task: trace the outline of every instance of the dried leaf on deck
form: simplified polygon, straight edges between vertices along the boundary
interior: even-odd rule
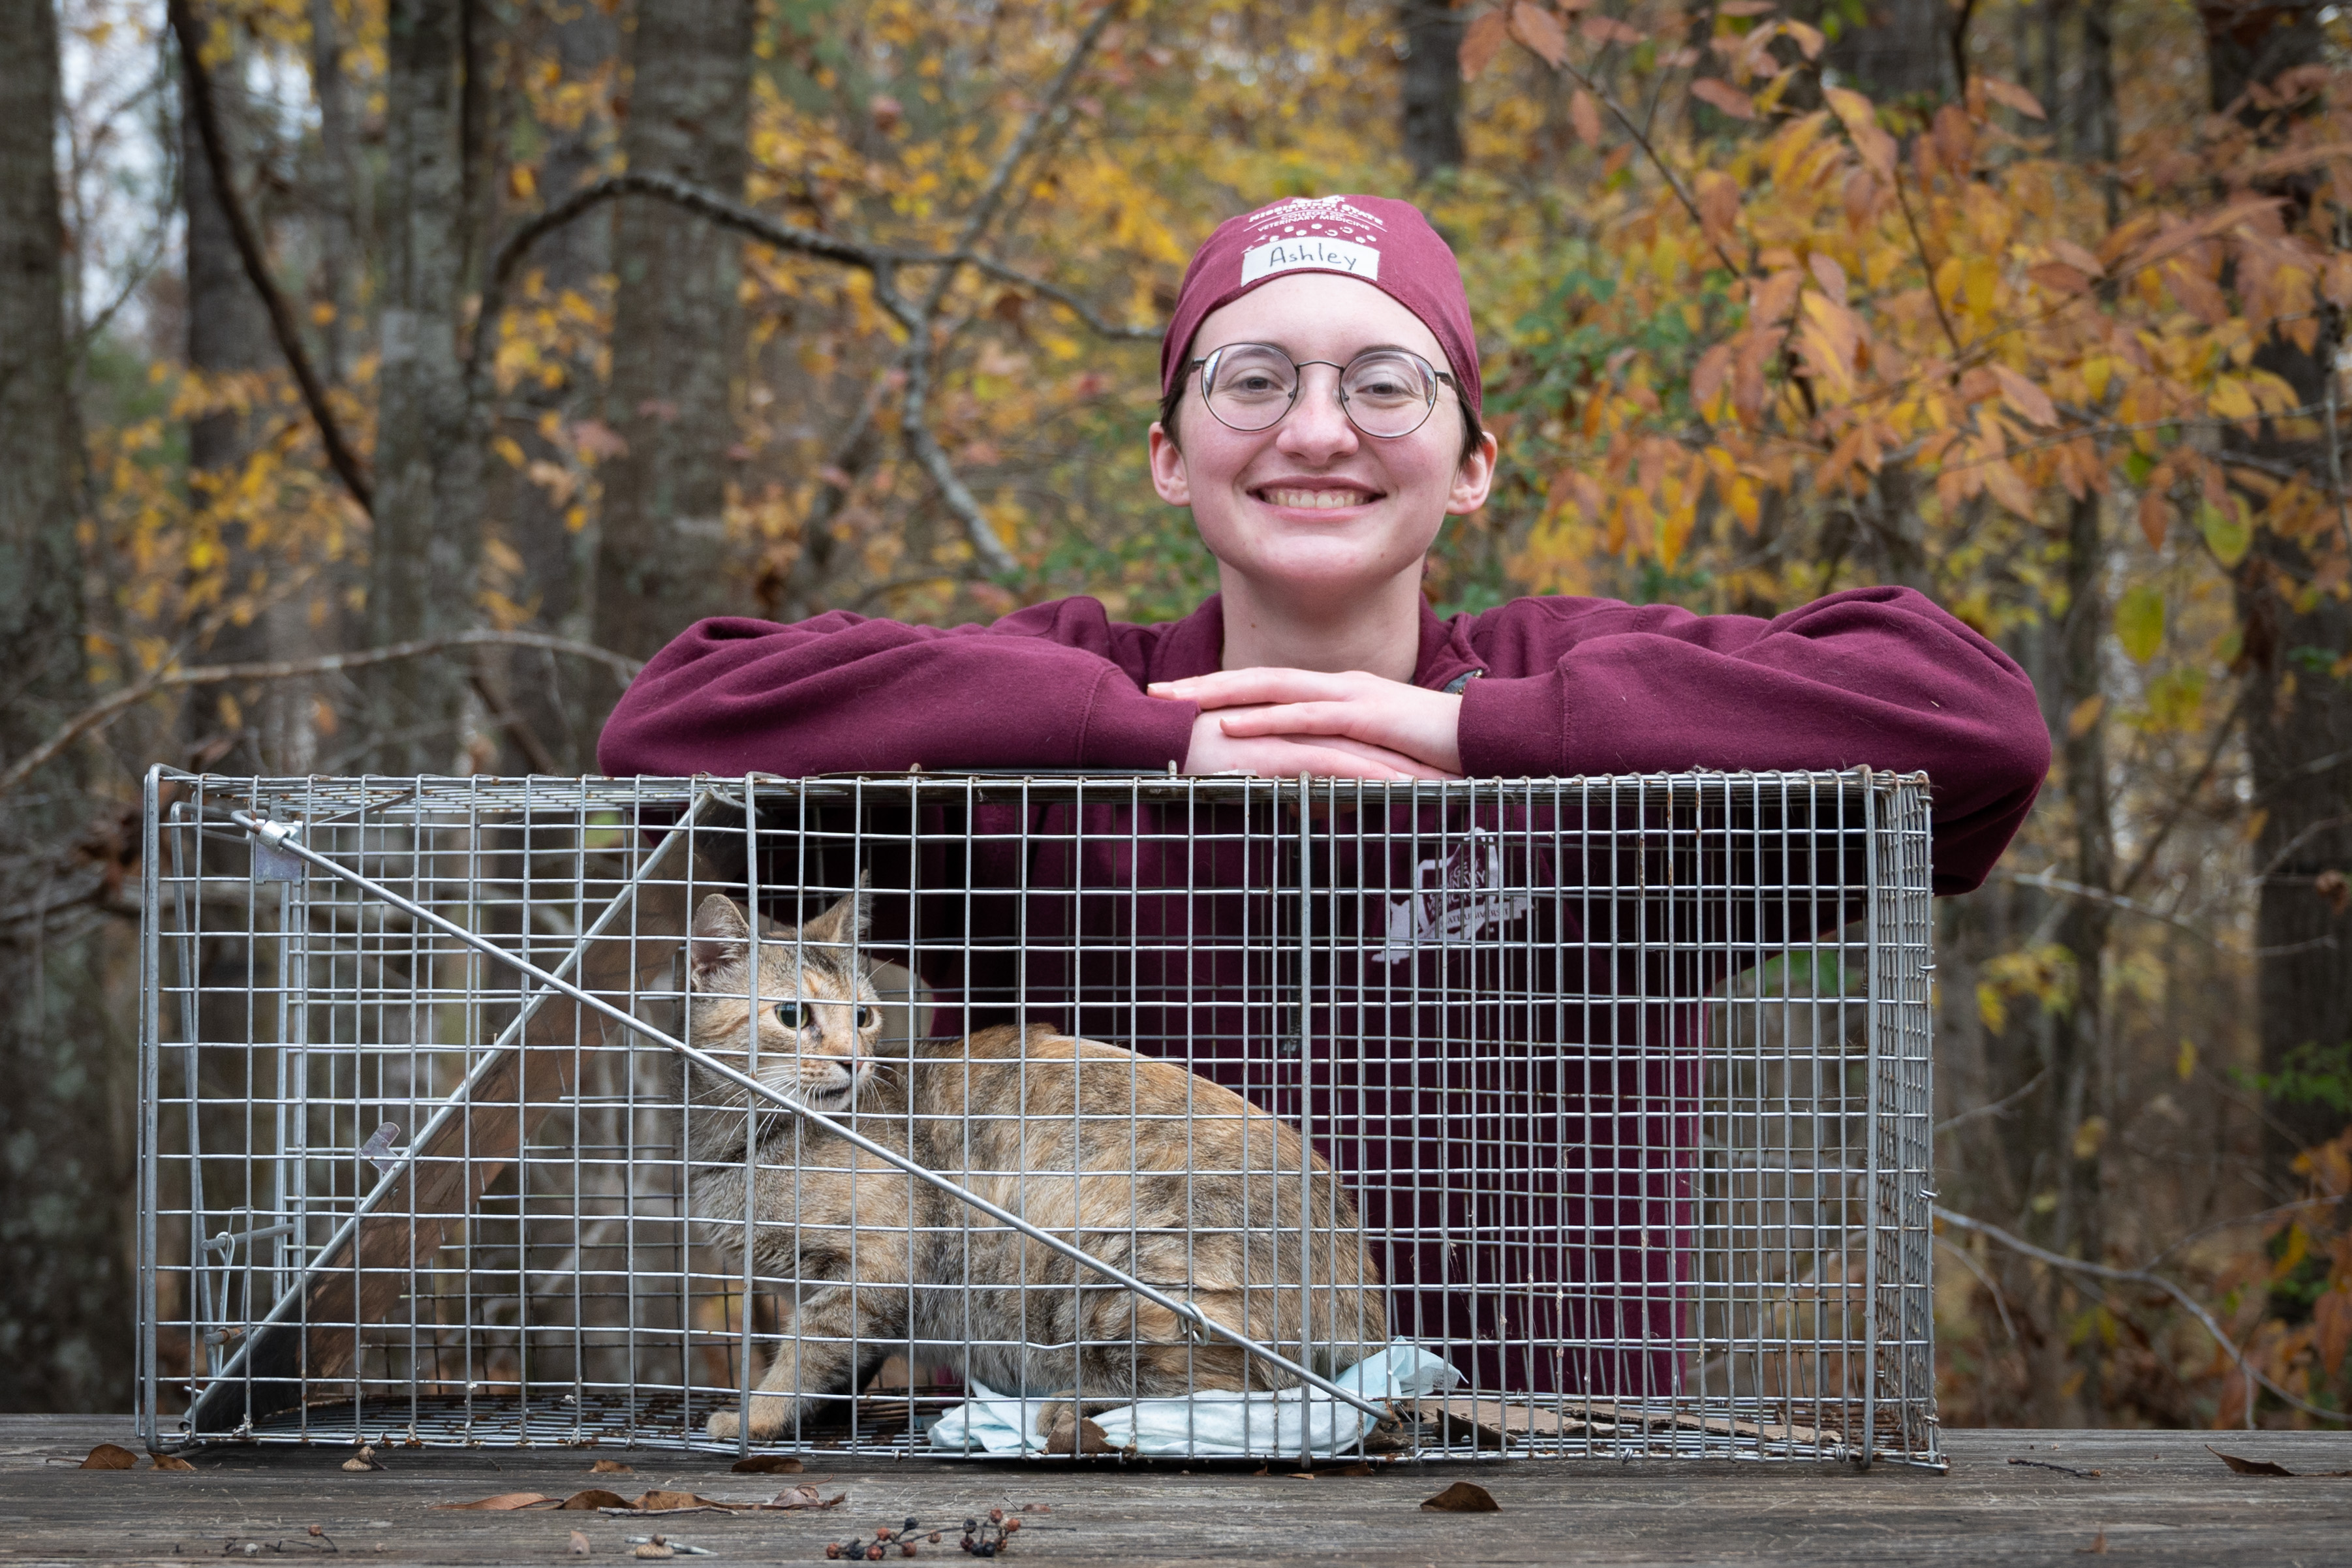
[[[783,1455],[751,1455],[737,1460],[730,1469],[736,1473],[768,1474],[794,1474],[803,1472],[805,1467],[800,1458]]]
[[[572,1556],[585,1556],[591,1554],[591,1545],[588,1538],[584,1532],[575,1530],[570,1533],[569,1552]]]
[[[2092,1542],[2087,1546],[2076,1549],[2076,1554],[2107,1555],[2108,1546],[2106,1538],[2103,1530],[2095,1534]]]
[[[360,1472],[382,1469],[385,1468],[376,1458],[373,1447],[362,1446],[352,1458],[344,1461],[341,1468],[346,1471]]]
[[[1487,1490],[1469,1482],[1456,1482],[1438,1494],[1422,1502],[1420,1506],[1423,1511],[1466,1512],[1487,1512],[1499,1511],[1498,1506]]]
[[[614,1492],[601,1489],[590,1489],[576,1492],[563,1500],[560,1505],[561,1510],[581,1511],[611,1508],[627,1509],[632,1506],[628,1500]]]
[[[194,1471],[196,1468],[190,1462],[177,1455],[158,1455],[152,1460],[152,1468],[156,1470],[166,1471]]]
[[[620,1461],[607,1458],[598,1458],[590,1468],[590,1473],[600,1474],[618,1474],[626,1475],[635,1473],[632,1467]]]
[[[2305,1476],[2322,1479],[2339,1479],[2352,1477],[2352,1470],[2338,1470],[2317,1472],[2297,1472],[2271,1461],[2249,1459],[2223,1452],[2208,1444],[2208,1450],[2222,1460],[2231,1470],[2239,1474],[2267,1477],[2292,1478]]]
[[[497,1495],[470,1501],[430,1505],[436,1510],[509,1511],[554,1502],[555,1499],[535,1492],[515,1492]]]
[[[770,1503],[753,1505],[762,1510],[826,1510],[835,1507],[847,1500],[847,1492],[838,1493],[829,1499],[824,1497],[814,1486],[806,1484],[779,1493]]]
[[[138,1458],[130,1449],[111,1443],[101,1443],[91,1449],[79,1468],[89,1469],[118,1470],[134,1469]]]
[[[662,1490],[650,1490],[635,1500],[621,1505],[646,1512],[740,1506],[725,1504],[688,1492]]]

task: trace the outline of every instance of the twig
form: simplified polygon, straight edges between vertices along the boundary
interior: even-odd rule
[[[2098,1479],[2103,1472],[2095,1469],[2086,1470],[2053,1462],[2011,1457],[2007,1461],[2010,1465],[2037,1468],[2061,1472],[2079,1479]]]
[[[2051,1266],[2107,1281],[2153,1287],[2165,1292],[2198,1321],[2243,1375],[2294,1407],[2323,1419],[2341,1423],[2352,1420],[2352,1416],[2311,1404],[2286,1391],[2249,1361],[2210,1312],[2177,1283],[2149,1269],[2126,1270],[2068,1257],[2034,1245],[1997,1226],[1948,1209],[1939,1205],[1932,1207],[1936,1219],[1978,1234]]]
[[[1894,162],[1894,186],[1897,201],[1928,282],[1927,291],[1943,331],[1957,358],[1966,351],[1958,339],[1936,284],[1936,267],[1928,255],[1925,241],[1904,190],[1900,158]]]
[[[2158,909],[2132,898],[2057,876],[2048,871],[2029,875],[1997,868],[1993,876],[2015,885],[2023,886],[2091,902],[2171,925],[2227,953],[2239,951],[2179,915]]]
[[[2005,1296],[1995,1279],[1976,1260],[1968,1250],[1947,1237],[1937,1236],[1936,1241],[1958,1259],[1992,1297],[2004,1331],[2014,1346],[2021,1343],[2006,1303]]]
[[[540,632],[482,631],[301,660],[270,661],[173,669],[167,664],[79,714],[0,774],[0,794],[5,794],[77,738],[102,728],[144,699],[165,691],[244,680],[277,680],[337,673],[462,647],[516,646],[563,653],[604,664],[627,679],[642,667],[639,662],[605,649]]]
[[[2347,505],[2343,476],[2337,409],[2339,371],[2335,352],[2330,352],[2326,366],[2325,410],[2328,434],[2327,452],[2330,481],[2335,496],[2339,529],[2343,536],[2348,562],[2352,562],[2352,505]],[[2341,338],[2339,333],[2331,333],[2330,338]]]
[[[1727,270],[1736,278],[1745,276],[1748,269],[1733,260],[1721,246],[1707,235],[1706,225],[1694,198],[1676,172],[1665,162],[1645,132],[1615,97],[1565,56],[1558,68],[1588,91],[1614,117],[1657,170]]]
[[[2242,683],[2237,695],[2221,724],[2200,769],[2181,791],[2170,811],[2144,847],[2116,890],[2127,896],[2151,867],[2172,830],[2182,820],[2219,763],[2237,723],[2249,704],[2252,689],[2251,683]]]
[[[1980,1117],[2000,1115],[2037,1089],[2048,1077],[2050,1070],[2045,1066],[2022,1085],[1999,1100],[1958,1113],[1937,1124],[1933,1130],[1936,1134],[1940,1134]]]
[[[290,307],[272,279],[257,234],[236,190],[209,77],[201,58],[201,41],[189,0],[166,0],[169,23],[178,39],[184,68],[188,109],[194,118],[216,200],[226,219],[246,273],[266,307],[276,340],[296,380],[331,465],[362,509],[373,516],[372,480],[344,437],[327,402],[325,389],[304,348]],[[13,772],[0,779],[0,791],[13,781]]]
[[[1020,564],[996,536],[994,526],[954,471],[928,423],[928,401],[935,345],[931,328],[962,264],[951,259],[933,278],[915,320],[909,322],[909,339],[901,361],[907,376],[902,402],[902,435],[911,455],[934,482],[950,510],[961,520],[975,554],[991,574],[1002,579],[1017,575]],[[1000,157],[967,218],[954,251],[960,256],[971,251],[995,220],[1015,172],[1047,128],[1058,130],[1066,113],[1066,99],[1083,66],[1126,0],[1107,0],[1080,37],[1042,100],[1026,118]]]

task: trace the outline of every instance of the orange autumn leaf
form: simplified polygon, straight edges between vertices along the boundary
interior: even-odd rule
[[[1475,81],[1492,61],[1507,36],[1507,19],[1502,12],[1489,11],[1476,17],[1465,30],[1458,52],[1458,58],[1462,78],[1465,82]]]
[[[1557,16],[1549,9],[1525,0],[1518,0],[1509,9],[1507,24],[1510,36],[1555,68],[1559,67],[1567,58],[1568,44],[1566,35]]]
[[[1691,82],[1689,90],[1693,96],[1721,112],[1742,120],[1753,120],[1758,117],[1753,99],[1717,78],[1697,78]]]

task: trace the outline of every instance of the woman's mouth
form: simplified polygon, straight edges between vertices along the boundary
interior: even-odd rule
[[[1313,510],[1339,509],[1364,505],[1379,498],[1375,493],[1352,487],[1334,488],[1266,486],[1253,492],[1256,498],[1273,507]]]

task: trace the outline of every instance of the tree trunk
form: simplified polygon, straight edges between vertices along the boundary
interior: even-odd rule
[[[463,0],[392,0],[387,19],[387,189],[383,225],[386,271],[381,331],[375,519],[371,549],[368,632],[376,644],[458,632],[472,621],[479,522],[479,455],[468,443],[458,335],[466,264],[462,138]],[[458,747],[466,686],[456,661],[427,657],[390,664],[376,685],[377,747],[363,766],[397,772],[450,770]]]
[[[2327,668],[2352,648],[2352,605],[2324,592],[2306,604],[2297,590],[2311,580],[2317,558],[2344,547],[2339,539],[2301,540],[2261,529],[2237,574],[2236,593],[2251,697],[2246,730],[2256,810],[2263,813],[2252,853],[2262,875],[2257,904],[2257,1004],[2263,1071],[2273,1081],[2315,1052],[2332,1052],[2352,1042],[2352,910],[2341,911],[2315,884],[2326,871],[2352,872],[2352,687]],[[2207,44],[2210,104],[2266,131],[2273,113],[2243,103],[2250,89],[2322,57],[2317,4],[2236,5],[2207,0],[2200,7]],[[2343,1117],[2326,1104],[2293,1092],[2266,1095],[2265,1168],[2276,1191],[2300,1190],[2290,1165],[2295,1152],[2341,1131]],[[2254,362],[2289,381],[2305,407],[2326,401],[2333,333],[2322,333],[2310,352],[2276,335],[2258,348]],[[2231,429],[2224,443],[2302,469],[2307,482],[2324,494],[2333,488],[2326,441],[2290,441],[2267,426],[2252,442]],[[2308,212],[2313,192],[2292,178],[2273,189],[2290,202],[2290,222]]]
[[[278,359],[266,310],[244,268],[226,211],[219,200],[194,115],[183,108],[181,137],[187,363],[206,382],[221,382],[272,367]],[[191,502],[200,512],[210,511],[225,490],[231,490],[252,444],[253,416],[226,407],[191,420],[188,430]],[[252,694],[211,687],[194,694],[181,723],[190,740],[249,734],[243,701]],[[231,166],[243,164],[248,117],[236,57],[230,56],[209,71]],[[270,657],[262,619],[225,623],[205,652],[218,662],[242,662]],[[236,528],[213,520],[229,560],[230,592],[241,592],[254,565]],[[241,765],[269,771],[257,747],[241,743],[221,758],[230,771]],[[263,217],[248,200],[247,210],[257,227]]]
[[[562,773],[593,769],[593,745],[610,689],[610,675],[551,654],[517,651],[485,662],[496,692],[519,723],[502,730],[501,769],[513,772],[552,765]],[[593,564],[594,522],[583,495],[558,501],[547,488],[509,468],[499,477],[505,494],[495,512],[519,559],[538,629],[577,638],[588,635],[588,577]],[[568,291],[593,296],[598,278],[611,269],[611,211],[609,207],[549,233],[532,250],[530,263],[551,301]],[[546,150],[537,176],[543,203],[552,204],[598,177],[610,127],[594,109],[572,123],[540,126]],[[610,16],[593,5],[572,7],[549,29],[554,64],[567,82],[589,81],[612,65],[620,32]],[[534,412],[569,423],[595,411],[603,389],[575,363],[554,388],[530,378],[509,395]],[[568,455],[540,434],[535,417],[527,430],[513,421],[504,426],[531,459],[564,466]]]
[[[309,0],[313,89],[320,112],[316,161],[309,200],[320,207],[320,291],[335,313],[321,328],[322,373],[331,383],[343,382],[350,373],[359,312],[358,283],[364,265],[360,214],[365,211],[364,161],[358,157],[360,131],[354,84],[341,64],[344,41],[336,0]]]
[[[2102,1158],[2109,1121],[2104,1091],[2105,960],[2113,911],[2109,904],[2080,896],[2067,902],[2055,929],[2055,943],[2073,959],[2072,994],[2049,1019],[2049,1089],[2038,1102],[2046,1110],[2034,1132],[2049,1163],[2045,1189],[2056,1199],[2042,1239],[2053,1251],[2105,1262]],[[2108,774],[2102,651],[2108,621],[2101,497],[2095,492],[2069,505],[2067,580],[2069,601],[2060,630],[2060,681],[2053,707],[2064,799],[2073,822],[2074,879],[2089,889],[2110,892],[2115,875],[2113,816]],[[2097,1385],[2105,1346],[2094,1336],[2074,1349],[2074,1375],[2049,1369],[2071,1425],[2103,1408]],[[2053,1270],[2042,1275],[2042,1324],[2067,1322],[2056,1297],[2078,1283]],[[2063,1339],[2044,1342],[2053,1361],[2068,1354]]]
[[[58,1411],[125,1408],[131,1392],[132,1282],[128,1206],[135,1190],[125,1044],[108,1025],[95,942],[37,918],[0,927],[0,1410]],[[19,757],[86,697],[75,496],[78,442],[70,403],[62,224],[53,152],[60,95],[57,25],[51,0],[0,0],[0,666],[7,670],[8,698],[0,704],[0,756]],[[0,803],[0,903],[14,907],[44,900],[86,810],[73,761],[60,758]]]
[[[739,303],[740,240],[660,202],[623,202],[614,224],[618,280],[607,418],[627,444],[627,451],[606,465],[597,565],[595,632],[601,644],[646,657],[694,619],[749,601],[749,585],[732,583],[724,520],[727,451],[735,440],[730,388],[743,343]],[[748,165],[746,140],[754,10],[752,0],[640,0],[630,47],[632,72],[622,143],[629,169],[669,173],[740,197]]]
[[[1461,124],[1462,80],[1459,56],[1465,26],[1451,0],[1401,0],[1400,23],[1408,49],[1402,66],[1402,127],[1403,149],[1418,181],[1426,181],[1441,170],[1458,167],[1465,157]]]

